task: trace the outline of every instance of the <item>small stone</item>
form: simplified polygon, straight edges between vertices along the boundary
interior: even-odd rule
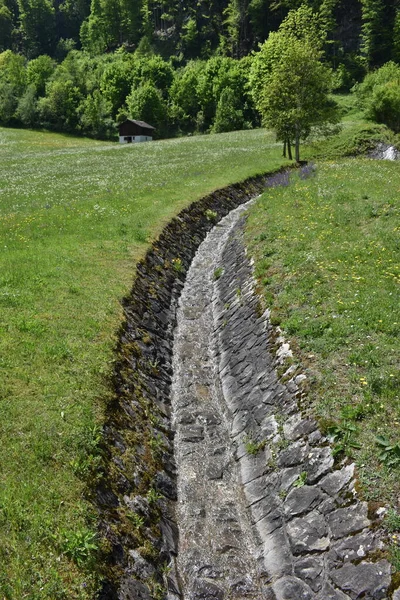
[[[154,478],[154,482],[155,488],[161,492],[166,497],[171,500],[177,500],[177,493],[176,484],[166,473],[162,472],[158,472]]]
[[[224,596],[223,590],[215,584],[202,579],[195,580],[194,590],[190,596],[193,600],[223,600]]]
[[[163,551],[177,555],[178,551],[178,545],[179,533],[177,525],[172,521],[166,517],[162,515],[160,523],[160,527],[162,536],[162,549]]]
[[[123,498],[125,503],[132,512],[138,513],[149,519],[150,514],[150,510],[148,501],[145,497],[138,495],[131,498],[126,495]]]
[[[118,600],[151,600],[150,591],[141,583],[131,578],[128,578],[122,581],[120,588],[118,592]]]
[[[328,497],[319,505],[318,509],[321,514],[326,515],[336,509],[338,506],[334,498],[330,497]]]
[[[322,436],[321,432],[319,430],[315,430],[309,435],[308,439],[308,443],[312,446],[316,445],[321,443],[323,439]]]
[[[311,450],[308,456],[308,466],[303,470],[307,470],[307,479],[308,483],[315,483],[321,476],[325,474],[330,470],[334,463],[331,451],[329,447],[323,447],[321,448],[316,448]]]
[[[231,437],[235,437],[245,431],[245,430],[250,424],[252,419],[251,416],[247,410],[240,410],[234,417],[231,429]]]
[[[204,428],[201,426],[191,425],[193,426],[186,426],[182,428],[181,437],[182,442],[186,442],[195,443],[202,441],[204,438]]]
[[[282,529],[279,529],[268,535],[264,540],[263,548],[264,556],[264,565],[269,577],[277,578],[286,575],[290,575],[292,572],[292,557],[286,541],[286,539]]]
[[[354,474],[354,468],[355,466],[354,463],[334,472],[327,475],[320,483],[321,488],[330,495],[332,496],[336,494],[353,478]]]
[[[255,523],[262,519],[273,512],[277,511],[280,507],[281,502],[279,498],[276,494],[270,493],[268,498],[264,498],[259,501],[255,503],[251,506],[251,512],[252,522]]]
[[[276,435],[278,431],[278,424],[276,420],[274,415],[270,415],[264,419],[263,420],[260,425],[260,428],[262,432],[262,437],[263,435],[264,439],[269,439]]]
[[[377,518],[382,519],[386,514],[389,508],[382,506],[378,508],[375,513],[377,517]]]
[[[209,579],[220,579],[223,577],[223,573],[219,569],[212,565],[203,565],[198,571],[198,576],[203,577]]]
[[[241,541],[242,533],[240,529],[235,529],[231,526],[218,533],[218,538],[212,541],[212,546],[215,551],[220,554],[225,554],[229,552],[233,549],[239,549],[241,545]]]
[[[290,576],[286,576],[274,583],[273,588],[277,600],[314,600],[314,594],[308,585],[296,577]]]
[[[302,374],[298,374],[300,375],[296,376],[294,380],[297,386],[301,385],[307,378],[306,375]]]
[[[289,467],[297,465],[301,463],[305,459],[307,452],[307,448],[302,442],[296,442],[290,446],[286,449],[281,452],[278,458],[278,467]]]
[[[259,478],[269,470],[268,463],[271,457],[270,449],[265,449],[260,451],[255,455],[251,455],[247,454],[240,458],[240,465],[241,479],[243,484],[246,484],[253,480]]]
[[[238,598],[239,593],[241,598],[246,598],[255,591],[255,587],[253,582],[249,576],[245,577],[238,578],[231,582],[229,588],[234,597]]]
[[[379,539],[374,532],[369,529],[361,533],[353,535],[347,538],[336,541],[332,546],[328,556],[328,560],[331,567],[335,566],[338,567],[344,562],[353,562],[368,555],[370,553],[380,549],[383,544]]]
[[[292,350],[291,352],[290,345],[287,343],[282,343],[282,344],[279,348],[276,353],[277,357],[277,361],[279,365],[284,363],[286,359],[291,358],[293,357]]]
[[[250,482],[244,486],[245,493],[247,506],[250,506],[261,499],[266,497],[268,493],[268,489],[266,485],[266,480],[265,476],[263,476]]]
[[[147,579],[154,576],[155,572],[154,566],[146,560],[135,550],[129,550],[129,555],[133,560],[133,565],[129,560],[129,566],[133,574],[138,577],[142,579]]]
[[[270,514],[262,519],[259,520],[256,524],[256,530],[262,540],[269,534],[273,532],[282,526],[283,522],[282,517],[280,510],[271,511]]]
[[[289,377],[293,374],[294,374],[297,368],[297,365],[291,365],[285,372],[282,376],[283,379],[285,379]]]
[[[327,583],[318,595],[315,600],[350,600],[350,597],[341,591],[334,588],[329,584]]]
[[[264,419],[271,415],[271,406],[267,405],[262,402],[258,404],[253,408],[252,413],[253,417],[257,424],[258,424],[262,423]],[[251,401],[249,397],[248,400],[249,406]]]
[[[366,597],[376,600],[380,600],[386,598],[388,588],[391,581],[391,566],[386,560],[382,560],[376,563],[367,563],[363,562],[357,565],[351,563],[347,563],[341,568],[332,572],[331,576],[334,583],[345,592],[349,593],[351,597],[358,598]]]
[[[283,505],[283,510],[286,516],[295,516],[312,510],[320,504],[323,498],[322,492],[316,487],[303,485],[303,487],[292,489],[289,493]]]
[[[295,575],[307,583],[311,587],[314,592],[318,592],[322,586],[324,573],[323,574],[324,566],[323,558],[308,556],[299,559],[295,562],[294,569]]]
[[[207,479],[212,480],[219,480],[223,478],[224,470],[225,465],[218,463],[211,463],[206,469],[206,475]]]
[[[315,430],[317,426],[315,422],[307,419],[302,419],[301,415],[297,414],[287,420],[283,427],[284,431],[285,438],[291,441],[294,441],[311,433]]]
[[[288,468],[281,471],[281,479],[280,490],[287,491],[298,478],[302,471],[301,464],[297,466]]]
[[[370,521],[367,517],[367,504],[365,503],[359,503],[346,508],[340,508],[327,515],[328,522],[334,539],[340,538],[362,530],[370,525]]]
[[[327,525],[324,518],[316,510],[301,518],[295,518],[287,524],[287,531],[294,554],[303,554],[315,551],[325,551],[329,546],[329,538],[327,534]]]

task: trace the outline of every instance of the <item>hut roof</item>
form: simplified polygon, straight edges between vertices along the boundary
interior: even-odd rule
[[[155,128],[144,121],[131,119],[127,119],[123,122],[126,123],[132,123],[137,125],[137,126],[149,129],[155,130]],[[122,122],[121,125],[123,124]]]

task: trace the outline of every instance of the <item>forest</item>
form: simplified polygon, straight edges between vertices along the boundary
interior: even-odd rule
[[[0,125],[37,127],[107,139],[116,139],[116,123],[128,117],[139,118],[155,126],[158,137],[251,128],[262,124],[249,77],[252,62],[270,33],[278,30],[290,11],[305,5],[318,17],[319,27],[325,32],[323,60],[333,73],[333,89],[346,93],[367,75],[389,62],[397,74],[396,64],[400,59],[400,1],[384,0],[192,0],[183,3],[171,0],[25,0],[0,0]],[[383,94],[391,96],[391,106],[400,98],[398,82]]]

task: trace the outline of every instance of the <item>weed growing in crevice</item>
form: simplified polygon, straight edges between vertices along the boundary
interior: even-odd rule
[[[144,525],[145,521],[144,517],[135,512],[128,512],[126,515],[129,521],[133,524],[134,528],[139,530],[143,525]]]
[[[223,275],[224,271],[223,267],[219,267],[214,270],[213,277],[215,281],[219,279]]]
[[[307,476],[309,475],[305,471],[301,473],[300,474],[296,480],[293,484],[294,487],[298,488],[302,487],[306,484],[307,480]]]
[[[175,272],[180,273],[181,273],[184,271],[184,267],[181,258],[177,257],[172,259],[172,266]]]
[[[157,503],[157,501],[163,498],[163,495],[158,492],[155,488],[150,488],[147,493],[146,496],[147,499],[150,505],[153,504]]]
[[[218,213],[215,211],[211,209],[206,209],[204,214],[205,214],[207,220],[213,223],[215,223],[218,219]]]
[[[258,452],[259,452],[265,448],[267,442],[264,440],[258,442],[254,440],[248,436],[247,435],[244,439],[244,443],[245,447],[247,453],[254,456],[258,454]]]

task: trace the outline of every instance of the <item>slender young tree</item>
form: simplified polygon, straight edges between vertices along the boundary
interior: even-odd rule
[[[290,155],[290,143],[293,142],[295,147],[295,160],[300,162],[300,143],[308,137],[313,127],[337,123],[339,119],[335,104],[328,99],[332,86],[331,70],[320,61],[318,52],[308,43],[297,39],[292,39],[290,44],[281,60],[274,66],[267,84],[264,88],[259,103],[264,124],[275,129],[278,138],[288,145],[289,157]]]
[[[300,142],[308,137],[313,127],[337,122],[338,118],[335,108],[328,95],[332,88],[332,71],[322,63],[322,50],[326,37],[326,30],[320,28],[320,15],[313,12],[310,7],[302,6],[298,10],[290,12],[277,32],[271,33],[267,41],[261,46],[260,51],[254,58],[250,79],[254,99],[257,107],[262,116],[264,124],[275,129],[278,139],[284,143],[284,155],[288,154],[291,159],[291,144],[295,144],[295,160],[300,161]]]

